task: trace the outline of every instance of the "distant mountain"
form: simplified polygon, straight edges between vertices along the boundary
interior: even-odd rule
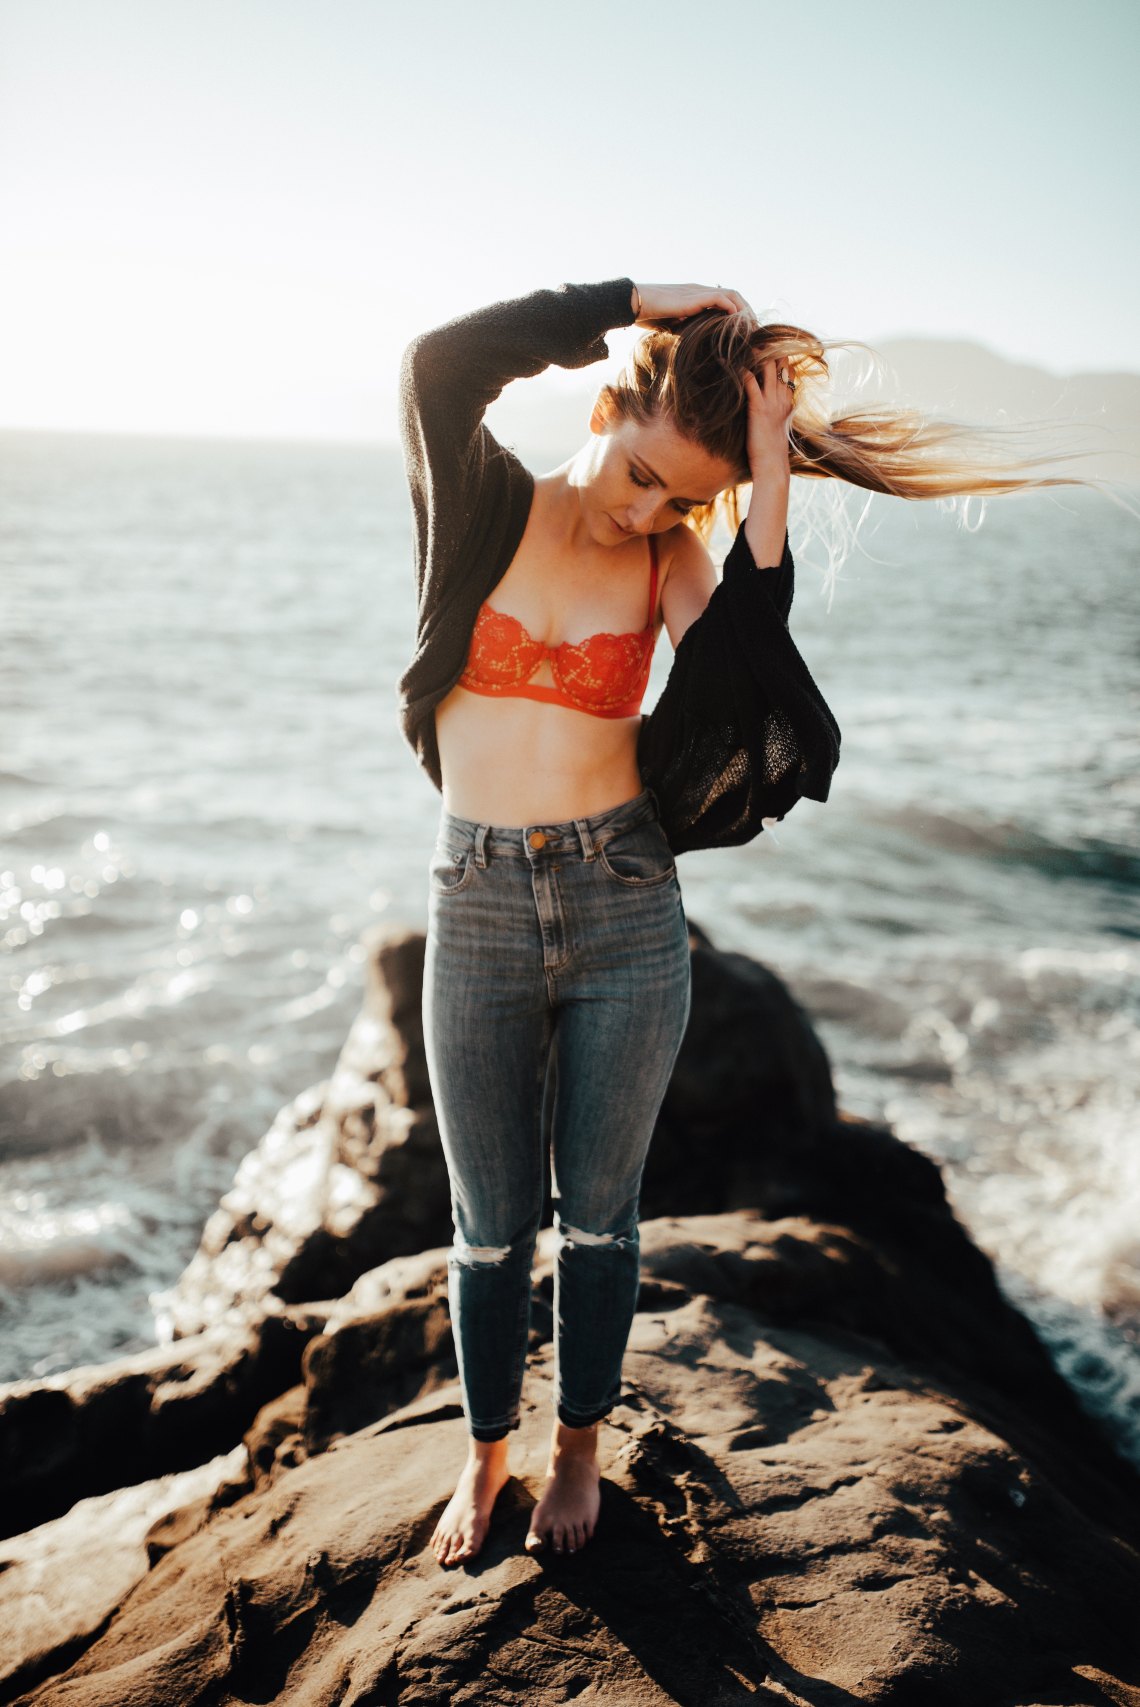
[[[854,384],[869,362],[863,352],[837,352],[833,361],[834,405],[897,402],[949,419],[985,425],[1049,422],[1051,432],[1027,435],[1012,446],[1017,454],[1062,454],[1067,450],[1095,453],[1068,465],[1068,472],[1084,472],[1130,484],[1140,484],[1140,375],[1123,371],[1059,374],[1007,359],[980,343],[964,340],[907,337],[881,340],[871,344],[887,365],[885,374],[872,374],[860,390]],[[572,374],[550,370],[534,379],[514,382],[488,412],[488,424],[536,471],[557,466],[586,442],[591,405],[610,369],[601,365]],[[609,334],[610,349],[619,354],[618,333]],[[1062,471],[1060,461],[1040,472]]]
[[[1140,375],[1120,371],[1055,374],[1032,365],[1010,361],[983,345],[965,340],[902,338],[882,341],[874,346],[898,376],[898,387],[887,382],[869,383],[861,395],[879,402],[896,397],[933,413],[964,421],[1009,424],[1049,421],[1056,430],[1041,438],[1058,449],[1091,450],[1097,454],[1074,466],[1110,479],[1140,483]]]

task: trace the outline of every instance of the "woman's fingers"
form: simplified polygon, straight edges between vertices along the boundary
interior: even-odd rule
[[[788,371],[786,358],[769,357],[762,361],[760,377],[752,370],[745,370],[744,382],[752,408],[762,413],[773,409],[781,419],[791,413],[795,403],[795,394],[791,387],[781,376],[784,371]]]
[[[727,312],[744,312],[756,318],[749,304],[740,292],[722,287],[717,287],[718,295],[712,306],[722,307]]]
[[[753,311],[741,293],[721,286],[646,284],[637,284],[641,305],[638,324],[649,324],[671,320],[682,321],[703,310],[714,308],[727,313],[744,312],[755,318]]]

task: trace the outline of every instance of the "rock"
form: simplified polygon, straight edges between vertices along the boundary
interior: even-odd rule
[[[0,1507],[0,1534],[14,1534],[61,1515],[78,1500],[189,1469],[233,1448],[265,1402],[298,1379],[303,1348],[325,1318],[310,1311],[272,1313],[237,1330],[220,1326],[172,1346],[159,1346],[115,1360],[0,1387],[0,1458],[6,1495]]]
[[[313,1337],[303,1361],[304,1393],[303,1433],[307,1449],[320,1450],[330,1442],[455,1381],[457,1368],[447,1295],[447,1251],[443,1247],[413,1259],[396,1259],[358,1281],[346,1299],[333,1305],[323,1332]]]
[[[690,1151],[707,1135],[721,1135],[744,1122],[751,1129],[758,1110],[762,1110],[766,1135],[793,1137],[833,1124],[837,1111],[827,1056],[806,1012],[772,971],[744,954],[718,949],[697,922],[689,920],[693,1009],[667,1094],[667,1127],[685,1135]],[[661,1156],[663,1179],[680,1157]]]
[[[521,1543],[540,1488],[553,1406],[553,1346],[544,1345],[528,1366],[523,1426],[512,1442],[512,1471],[481,1554],[465,1568],[442,1570],[427,1545],[467,1447],[456,1382],[352,1431],[257,1489],[219,1503],[157,1562],[81,1654],[21,1699],[27,1707],[134,1707],[246,1700],[302,1700],[314,1707],[379,1702],[494,1704],[596,1697],[627,1703],[777,1701],[993,1701],[1137,1702],[1133,1624],[1140,1570],[1135,1501],[1102,1484],[1098,1502],[1112,1523],[1090,1513],[1083,1496],[1097,1476],[1075,1477],[1064,1453],[1047,1464],[968,1412],[962,1383],[942,1383],[896,1360],[882,1343],[835,1325],[826,1306],[799,1320],[773,1320],[760,1301],[794,1296],[806,1256],[835,1275],[813,1289],[825,1301],[863,1283],[842,1238],[803,1223],[774,1227],[754,1212],[642,1224],[646,1289],[628,1346],[623,1399],[601,1432],[602,1502],[597,1534],[578,1556],[528,1555]],[[390,1373],[422,1363],[422,1340],[398,1332]],[[408,1307],[406,1292],[390,1303],[389,1320]],[[329,1372],[314,1344],[306,1361]]]
[[[76,1502],[68,1512],[0,1545],[0,1694],[6,1700],[53,1670],[62,1669],[95,1638],[137,1583],[146,1576],[156,1555],[148,1547],[149,1534],[166,1520],[187,1534],[249,1484],[245,1450],[241,1446],[200,1466]],[[189,1512],[198,1512],[197,1525],[187,1523]]]

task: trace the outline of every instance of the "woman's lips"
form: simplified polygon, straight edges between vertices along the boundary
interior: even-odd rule
[[[631,535],[633,530],[625,528],[611,515],[607,512],[612,523],[618,531],[625,535]]]

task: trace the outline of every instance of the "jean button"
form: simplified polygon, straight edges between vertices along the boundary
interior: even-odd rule
[[[529,844],[532,849],[538,850],[545,846],[547,838],[542,831],[536,830],[529,835],[528,840]]]

